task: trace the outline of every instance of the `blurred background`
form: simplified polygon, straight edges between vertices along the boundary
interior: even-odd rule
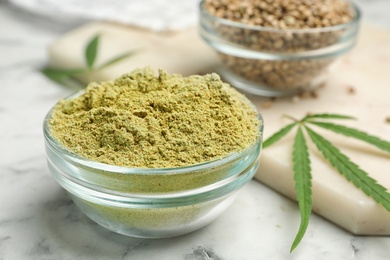
[[[16,16],[20,19],[31,19],[31,22],[42,23],[46,23],[46,26],[57,26],[63,30],[69,29],[89,21],[98,20],[107,20],[149,28],[156,31],[167,30],[181,30],[195,25],[197,21],[197,7],[200,0],[130,0],[126,1],[114,0],[69,0],[65,1],[45,0],[0,0],[2,17],[7,14]],[[390,29],[390,0],[353,0],[361,9],[364,14],[363,18],[365,22],[374,24],[385,28]],[[3,30],[6,28],[3,23]]]

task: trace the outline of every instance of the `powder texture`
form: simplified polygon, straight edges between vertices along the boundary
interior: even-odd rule
[[[89,159],[118,166],[149,168],[162,168],[186,166],[214,160],[245,149],[254,143],[260,135],[258,114],[246,98],[226,83],[222,82],[217,74],[210,74],[203,76],[182,77],[181,75],[170,75],[160,69],[158,77],[150,67],[135,70],[115,80],[98,83],[91,83],[79,97],[59,101],[55,107],[49,122],[51,134],[64,146],[71,151]]]

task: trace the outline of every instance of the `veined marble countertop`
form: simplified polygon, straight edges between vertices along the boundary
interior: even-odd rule
[[[170,260],[181,259],[185,260],[214,259],[232,260],[273,259],[358,259],[381,260],[390,258],[390,237],[369,237],[354,236],[316,215],[312,215],[307,233],[298,248],[290,255],[289,250],[299,223],[299,212],[296,204],[255,181],[250,182],[241,192],[233,205],[216,221],[203,229],[181,237],[157,240],[150,240],[126,237],[107,231],[85,217],[75,206],[63,190],[52,178],[46,164],[42,131],[42,123],[45,115],[58,99],[70,94],[72,90],[61,87],[49,81],[39,73],[38,69],[47,62],[46,48],[56,37],[82,23],[78,21],[68,23],[58,22],[34,15],[14,7],[3,0],[0,0],[0,175],[0,260],[29,259],[149,259]],[[364,21],[390,30],[390,0],[358,0],[358,5],[362,7]]]

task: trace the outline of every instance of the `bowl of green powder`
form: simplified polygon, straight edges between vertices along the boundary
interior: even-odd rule
[[[49,170],[60,185],[66,189],[77,206],[90,218],[99,224],[115,232],[133,237],[156,238],[176,236],[191,232],[207,225],[219,216],[233,201],[237,193],[255,174],[259,165],[263,128],[262,117],[255,107],[246,97],[224,82],[215,74],[188,76],[170,75],[160,69],[158,75],[150,68],[142,68],[131,72],[111,81],[89,84],[87,88],[59,101],[49,112],[44,121],[44,136]]]

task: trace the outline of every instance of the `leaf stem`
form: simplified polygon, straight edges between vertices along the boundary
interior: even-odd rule
[[[285,114],[284,114],[281,116],[292,120],[297,123],[302,121],[300,120],[299,120],[289,115]]]

